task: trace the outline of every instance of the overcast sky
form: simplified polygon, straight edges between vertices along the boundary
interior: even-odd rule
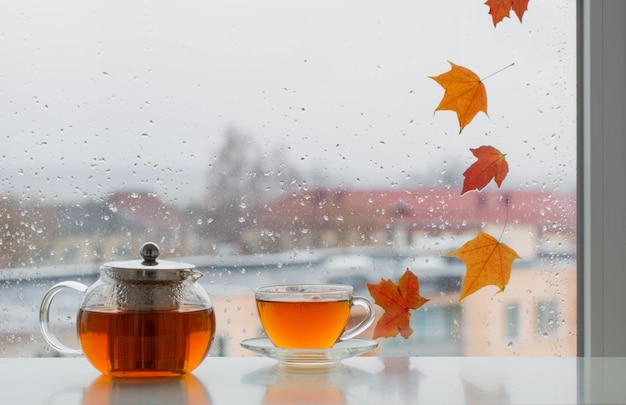
[[[348,184],[391,186],[416,173],[438,173],[456,161],[464,168],[475,161],[468,149],[491,144],[506,154],[510,165],[509,186],[571,187],[575,180],[576,127],[575,0],[531,0],[522,24],[513,15],[494,28],[483,0],[391,1],[261,1],[102,1],[8,2],[0,14],[0,191],[4,196],[41,195],[48,200],[99,196],[120,186],[141,186],[178,201],[203,195],[203,177],[230,128],[241,131],[268,148],[283,147],[290,161],[304,172],[316,166],[328,177],[342,175]],[[444,90],[430,78],[449,70],[448,60],[463,66],[484,77],[512,63],[516,64],[486,80],[489,117],[481,113],[460,133],[454,112],[435,112]]]

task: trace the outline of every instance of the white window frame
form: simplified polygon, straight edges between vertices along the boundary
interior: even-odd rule
[[[578,2],[581,9],[582,36],[581,41],[582,47],[581,76],[583,87],[579,90],[582,112],[580,150],[578,158],[582,168],[579,178],[579,215],[583,215],[579,223],[579,243],[582,243],[582,255],[579,259],[579,292],[582,296],[579,312],[579,355],[590,356],[626,356],[626,258],[626,246],[624,234],[626,225],[626,90],[626,0],[583,0]]]

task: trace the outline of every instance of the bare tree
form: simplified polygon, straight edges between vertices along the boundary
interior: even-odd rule
[[[299,185],[297,170],[288,161],[284,149],[278,148],[267,151],[250,137],[238,131],[232,129],[227,132],[222,146],[209,168],[207,178],[207,207],[211,234],[218,243],[238,243],[240,239],[240,231],[253,219],[249,217],[251,211],[285,192],[289,192]]]

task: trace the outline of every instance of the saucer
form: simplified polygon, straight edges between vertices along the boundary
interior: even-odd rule
[[[336,343],[333,347],[326,349],[310,349],[302,348],[294,349],[278,348],[267,338],[253,338],[244,340],[240,343],[242,347],[260,355],[274,359],[284,364],[296,366],[327,366],[336,364],[344,359],[356,356],[369,351],[377,347],[378,343],[376,340],[357,338],[347,340]]]

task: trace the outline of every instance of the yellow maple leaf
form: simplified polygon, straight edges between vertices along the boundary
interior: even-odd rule
[[[456,257],[465,263],[467,269],[459,301],[463,300],[467,296],[488,285],[494,285],[499,288],[499,292],[503,291],[509,281],[513,262],[516,259],[520,259],[519,255],[511,248],[505,244],[500,242],[492,236],[479,230],[477,237],[467,242],[461,247],[454,252],[446,255],[452,257]]]
[[[487,114],[487,94],[482,80],[472,71],[464,67],[449,62],[451,66],[451,70],[440,75],[436,76],[429,76],[445,89],[444,96],[435,111],[442,110],[451,110],[457,113],[461,133],[464,127],[471,122],[474,117],[481,111]]]

